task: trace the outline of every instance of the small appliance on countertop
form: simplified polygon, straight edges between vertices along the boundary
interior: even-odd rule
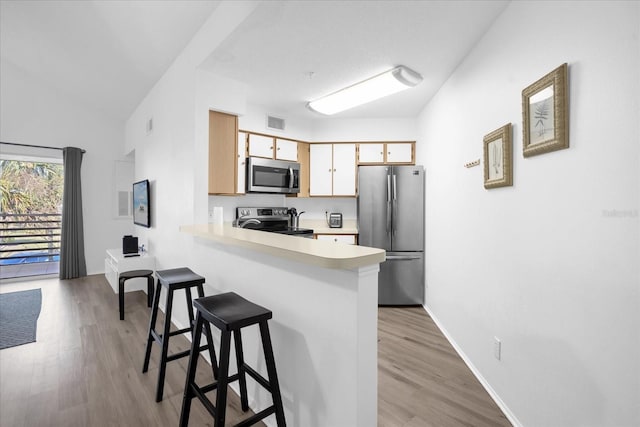
[[[290,224],[290,212],[295,214],[298,219],[303,212],[298,214],[293,207],[291,212],[288,207],[236,207],[236,219],[235,223],[237,227],[246,228],[257,230],[303,237],[308,238],[313,238],[313,229],[300,228]]]
[[[330,228],[342,228],[343,221],[342,220],[342,214],[340,213],[330,213],[329,215],[328,224]]]
[[[138,238],[131,235],[124,235],[122,242],[122,252],[125,257],[139,256],[138,249]]]

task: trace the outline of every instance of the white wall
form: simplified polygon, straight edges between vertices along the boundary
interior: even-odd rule
[[[109,118],[94,106],[84,105],[46,83],[30,76],[22,70],[3,59],[1,63],[0,82],[0,140],[10,142],[57,147],[75,146],[86,150],[82,164],[82,189],[86,264],[88,275],[104,272],[105,249],[121,247],[122,236],[133,231],[132,219],[115,219],[113,202],[115,160],[126,160],[122,154],[123,134],[123,123]]]
[[[513,1],[419,117],[419,161],[427,166],[426,305],[454,342],[500,398],[515,422],[527,426],[640,426],[640,325],[638,223],[639,178],[640,2],[543,2]],[[521,90],[566,61],[569,65],[570,97],[570,149],[525,159],[522,155]],[[509,122],[513,123],[514,187],[484,190],[482,167],[464,168],[463,163],[482,157],[482,136]],[[502,361],[493,357],[493,337],[502,339]]]
[[[313,141],[320,142],[346,141],[351,142],[374,141],[414,141],[417,137],[417,122],[415,118],[388,118],[354,119],[323,118],[313,121]]]

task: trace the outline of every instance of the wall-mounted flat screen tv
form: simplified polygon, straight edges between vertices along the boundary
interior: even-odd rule
[[[150,186],[148,180],[143,180],[133,184],[133,214],[134,224],[140,225],[146,227],[150,227]]]

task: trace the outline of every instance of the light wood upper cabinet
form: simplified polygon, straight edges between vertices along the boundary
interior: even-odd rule
[[[244,194],[246,190],[246,168],[247,146],[247,141],[248,135],[244,132],[239,132],[237,140],[237,167],[236,171],[237,175],[237,180],[236,193],[240,194]]]
[[[248,145],[248,150],[249,156],[254,157],[274,158],[274,148],[275,138],[261,135],[253,134],[249,134]]]
[[[310,144],[310,196],[355,196],[356,192],[356,150],[355,144]]]
[[[415,164],[415,142],[368,142],[358,144],[358,165],[389,164]]]
[[[276,145],[275,158],[281,160],[294,161],[298,161],[298,142],[289,140],[280,139],[276,139]]]
[[[209,194],[235,194],[237,189],[238,147],[237,141],[238,135],[238,120],[237,116],[213,111],[209,111],[209,127],[208,190]]]
[[[297,142],[298,161],[300,164],[300,192],[295,196],[299,198],[302,197],[309,197],[310,183],[310,152],[309,143]]]

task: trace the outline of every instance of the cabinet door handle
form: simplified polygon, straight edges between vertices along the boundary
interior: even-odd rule
[[[333,169],[333,172],[336,172],[336,169]]]

